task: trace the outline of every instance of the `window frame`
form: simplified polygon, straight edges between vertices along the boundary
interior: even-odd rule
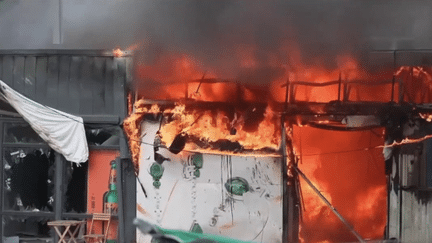
[[[0,217],[3,222],[3,217],[8,216],[25,217],[48,218],[53,220],[67,218],[72,218],[80,220],[91,218],[92,215],[86,212],[84,213],[76,213],[66,212],[63,206],[66,200],[66,191],[62,190],[62,187],[66,186],[63,179],[66,172],[65,167],[67,163],[72,163],[63,158],[65,157],[55,151],[55,159],[54,188],[54,211],[50,212],[42,211],[17,211],[4,209],[4,200],[5,200],[3,188],[4,184],[4,162],[2,159],[1,164],[2,168],[0,172],[0,180],[2,184],[0,187],[0,200],[1,204],[0,211]],[[0,151],[3,155],[5,148],[17,147],[28,148],[50,148],[47,143],[36,143],[32,144],[18,143],[5,143],[5,124],[9,123],[18,124],[29,124],[22,118],[14,118],[0,117],[0,136],[1,140],[0,145]],[[89,145],[89,151],[102,150],[114,150],[121,151],[121,144],[116,145]],[[2,221],[0,228],[0,237],[4,238],[4,226]],[[55,242],[57,236],[51,228],[50,233],[53,242]],[[86,185],[88,182],[88,178],[86,178]],[[86,186],[85,190],[87,190]]]

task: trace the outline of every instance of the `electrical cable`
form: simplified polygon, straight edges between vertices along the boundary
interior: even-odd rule
[[[311,156],[329,155],[333,154],[337,154],[353,152],[363,151],[367,151],[375,149],[382,149],[381,147],[377,146],[375,147],[367,147],[359,149],[351,150],[340,151],[332,152],[323,153],[311,154],[303,154],[302,156],[310,157]]]

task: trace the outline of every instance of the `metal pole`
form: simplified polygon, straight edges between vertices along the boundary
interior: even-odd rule
[[[299,212],[296,185],[295,181],[296,181],[295,175],[292,175],[292,178],[289,178],[288,173],[288,162],[292,161],[287,156],[293,157],[292,145],[292,141],[287,139],[286,129],[285,124],[285,119],[288,115],[287,112],[288,104],[291,100],[292,96],[288,97],[288,94],[291,93],[293,87],[290,87],[289,80],[288,78],[286,86],[286,93],[284,109],[283,113],[281,117],[281,143],[280,150],[282,157],[281,165],[282,181],[282,203],[283,217],[282,221],[283,225],[282,240],[283,243],[289,242],[294,243],[298,242],[299,226],[299,222],[298,218]],[[291,149],[290,150],[290,154],[287,153],[287,148]],[[290,123],[290,129],[292,126]]]
[[[401,241],[403,238],[403,200],[402,187],[403,171],[402,164],[404,160],[403,156],[402,154],[398,152],[397,154],[398,158],[397,165],[398,183],[397,189],[398,193],[399,201],[399,228],[398,226],[399,234],[398,236]]]
[[[62,155],[56,152],[55,153],[55,169],[56,167],[55,176],[55,217],[56,221],[61,219],[62,205],[62,195],[63,193],[62,188],[63,168],[62,158],[61,157]]]
[[[123,187],[124,183],[123,174],[123,168],[122,159],[118,158],[116,159],[117,169],[117,183],[118,197],[119,211],[118,209],[119,228],[117,237],[119,241],[117,242],[124,242],[124,222],[125,224],[124,218],[124,214]]]
[[[313,184],[302,172],[298,167],[293,164],[292,166],[296,171],[308,184],[317,194],[327,205],[333,212],[346,226],[355,236],[360,242],[365,243],[366,241],[361,237],[359,233],[355,231],[355,230],[343,217],[336,209],[336,208],[331,205],[331,204],[321,193]]]
[[[118,205],[118,218],[119,222],[118,227],[118,243],[125,243],[125,214],[123,197],[124,199],[123,189],[124,181],[123,174],[123,170],[122,172],[124,166],[120,164],[123,158],[128,158],[129,154],[128,145],[126,139],[126,135],[123,133],[124,136],[120,136],[120,160],[116,160],[118,167],[117,174],[121,178],[117,178],[117,182],[118,198],[119,198]],[[123,89],[121,92],[122,96],[123,96],[118,105],[119,105],[120,118],[123,121],[127,115],[127,86],[126,88],[127,69],[125,69],[125,73],[121,77],[121,86]]]
[[[290,234],[289,235],[290,230],[289,219],[290,214],[289,211],[289,205],[288,200],[289,202],[288,185],[287,164],[286,141],[286,135],[284,123],[285,117],[284,113],[281,118],[281,146],[280,148],[282,156],[281,166],[282,182],[282,226],[282,242],[285,243],[289,242]],[[288,91],[288,82],[287,84],[287,93]]]
[[[287,186],[288,188],[287,164],[286,141],[286,134],[284,122],[288,104],[289,99],[289,75],[288,75],[285,92],[286,90],[284,108],[283,113],[281,116],[281,140],[280,151],[282,155],[281,165],[282,185],[282,242],[287,243],[289,238],[289,228],[288,219],[289,215],[288,200],[288,193]]]
[[[199,95],[198,94],[200,87],[201,86],[206,74],[206,71],[205,71],[202,77],[200,82],[199,83],[197,88],[195,92],[195,95]]]
[[[344,82],[343,89],[343,99],[344,103],[346,101],[348,101],[349,97],[348,81],[347,78]]]
[[[54,191],[55,193],[54,198],[55,196],[54,203],[55,201],[54,210],[54,214],[55,220],[61,220],[62,216],[62,200],[63,192],[62,188],[63,184],[63,170],[64,172],[63,166],[63,162],[62,155],[54,151],[55,155],[55,180]],[[55,241],[58,241],[58,237],[59,236],[55,235]]]

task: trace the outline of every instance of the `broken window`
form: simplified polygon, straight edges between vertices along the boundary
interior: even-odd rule
[[[86,135],[87,141],[89,145],[104,146],[115,146],[119,145],[119,139],[121,135],[119,135],[120,130],[117,126],[113,126],[102,128],[94,128],[90,126],[86,126]]]
[[[22,143],[26,144],[33,143],[43,144],[44,142],[37,133],[33,130],[29,124],[22,123],[15,124],[17,123],[5,123],[4,126],[4,143]]]
[[[24,147],[8,147],[3,149],[3,160],[4,176],[3,191],[4,195],[3,200],[4,210],[31,211],[53,211],[54,191],[54,173],[55,169],[54,160],[54,153],[50,148],[44,147],[22,148]]]
[[[63,200],[63,208],[66,212],[71,213],[85,213],[87,209],[87,178],[88,162],[77,165],[76,163],[67,162],[66,164],[64,180],[65,196],[65,200]]]
[[[53,220],[48,218],[34,217],[26,216],[28,217],[14,216],[3,216],[2,219],[4,241],[17,242],[18,238],[20,242],[27,242],[26,239],[34,241],[39,240],[45,242],[52,239],[53,233],[49,226],[47,224],[48,221]]]

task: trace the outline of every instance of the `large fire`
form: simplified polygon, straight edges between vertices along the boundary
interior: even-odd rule
[[[169,146],[172,142],[175,136],[181,132],[193,137],[199,138],[201,142],[216,142],[222,140],[227,140],[233,142],[238,142],[243,149],[256,150],[267,148],[272,149],[276,151],[279,147],[280,143],[280,128],[278,116],[269,107],[264,111],[263,119],[253,131],[245,131],[246,124],[245,117],[247,114],[243,115],[234,113],[234,118],[230,119],[227,115],[220,111],[215,113],[210,111],[185,113],[184,109],[181,113],[174,113],[173,118],[174,120],[163,126],[160,131],[163,142]],[[254,113],[252,108],[250,112]]]
[[[379,239],[383,237],[386,223],[386,192],[386,181],[384,169],[384,160],[382,156],[382,150],[375,147],[383,143],[383,138],[375,134],[381,134],[380,131],[337,132],[305,127],[294,127],[294,140],[297,141],[296,152],[301,159],[299,167],[318,188],[321,192],[364,239]],[[305,242],[350,242],[358,240],[348,229],[333,213],[330,209],[303,180],[300,180],[304,204],[303,220],[300,235]],[[364,148],[369,148],[366,152]]]
[[[144,116],[149,110],[144,107],[140,106],[140,102],[134,103],[135,110],[129,114],[129,116],[124,120],[123,125],[124,130],[127,136],[128,136],[129,146],[132,156],[132,160],[135,169],[135,173],[138,174],[139,170],[139,161],[140,151],[141,141],[140,143],[141,137],[141,123]]]
[[[249,82],[242,77],[226,80],[215,70],[206,69],[200,61],[189,55],[183,54],[161,55],[152,65],[140,65],[136,66],[137,91],[142,99],[136,100],[135,111],[124,123],[129,139],[135,165],[139,166],[140,121],[145,114],[164,114],[160,133],[164,144],[169,147],[177,134],[184,133],[190,138],[185,150],[205,149],[217,153],[223,152],[215,148],[201,146],[226,140],[239,145],[242,150],[258,150],[268,149],[277,153],[281,142],[280,120],[282,114],[272,109],[272,104],[284,102],[286,98],[286,89],[280,87],[287,82],[306,82],[323,83],[340,80],[341,85],[314,87],[303,85],[296,85],[294,93],[295,101],[318,102],[324,103],[342,98],[348,101],[367,101],[386,102],[393,101],[398,102],[400,97],[409,102],[423,102],[430,101],[429,92],[432,86],[432,70],[422,67],[402,67],[398,70],[381,70],[373,74],[361,68],[358,62],[349,55],[338,56],[338,68],[329,69],[319,65],[303,65],[300,51],[288,46],[290,65],[281,64],[274,58],[269,57],[268,66],[284,70],[266,83]],[[386,222],[386,181],[382,151],[384,140],[382,131],[336,132],[307,127],[295,126],[293,140],[295,152],[300,159],[300,168],[359,233],[364,239],[382,239]],[[302,196],[304,204],[304,209],[300,232],[300,237],[303,242],[328,242],[355,241],[356,239],[351,233],[309,187],[301,181]],[[222,101],[235,107],[237,102],[250,103],[249,109],[227,110],[215,108],[201,109],[187,108],[186,103],[192,101],[217,102]],[[259,62],[253,54],[254,48],[250,46],[243,46],[233,55],[238,57],[239,66],[247,70],[258,68]],[[148,107],[144,105],[144,99],[157,100],[168,100],[184,102],[171,107],[162,109],[158,106]],[[268,103],[267,107],[258,111],[262,114],[257,117],[254,103]],[[343,97],[338,89],[347,84],[348,97]],[[407,88],[404,94],[399,94],[400,79]],[[249,126],[251,122],[255,124],[253,128]],[[408,82],[414,79],[420,82]],[[417,95],[421,91],[422,96]]]
[[[245,111],[239,110],[234,112],[233,118],[229,118],[229,114],[223,111],[211,112],[213,111],[187,111],[184,104],[179,104],[172,108],[168,108],[163,110],[156,104],[146,108],[144,100],[140,100],[134,104],[134,111],[124,122],[124,129],[129,139],[129,143],[136,172],[138,171],[141,142],[141,124],[143,117],[147,114],[152,114],[156,116],[162,114],[164,118],[169,120],[165,123],[162,119],[161,123],[160,134],[163,145],[169,148],[177,135],[181,133],[189,137],[189,141],[186,145],[186,150],[203,151],[217,153],[221,153],[220,148],[229,152],[236,149],[242,152],[248,151],[251,152],[257,151],[256,155],[262,154],[260,150],[266,149],[265,154],[271,156],[271,152],[276,153],[280,145],[280,116],[267,107],[263,114],[256,115],[257,108],[249,109]],[[254,119],[260,119],[259,123]]]

